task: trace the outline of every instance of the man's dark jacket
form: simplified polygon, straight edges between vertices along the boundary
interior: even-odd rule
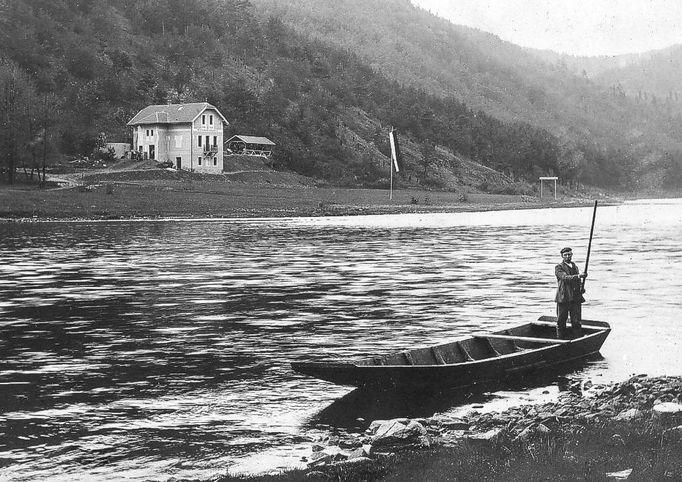
[[[564,262],[556,265],[555,270],[558,286],[555,298],[555,302],[560,303],[565,303],[574,302],[581,303],[585,301],[585,300],[581,292],[581,280],[579,277],[579,269],[573,262],[569,265]]]

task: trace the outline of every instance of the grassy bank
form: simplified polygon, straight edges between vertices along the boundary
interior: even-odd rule
[[[192,175],[179,178],[165,177],[157,173],[151,178],[139,174],[134,177],[113,173],[103,175],[71,176],[69,186],[53,189],[39,189],[33,185],[0,186],[0,219],[89,219],[247,217],[319,216],[432,212],[455,212],[588,205],[592,201],[587,197],[540,198],[525,195],[430,191],[411,189],[396,189],[389,200],[389,190],[316,187],[295,176],[282,173],[257,173],[242,172],[229,175],[215,176]]]
[[[658,408],[682,410],[682,378],[636,376],[622,383],[590,389],[565,392],[556,403],[511,409],[498,414],[472,414],[470,418],[471,428],[464,433],[440,428],[439,435],[427,448],[397,447],[393,451],[308,469],[255,477],[226,476],[217,480],[221,482],[235,481],[284,482],[305,480],[318,481],[532,481],[540,480],[567,481],[581,480],[598,481],[626,480],[637,481],[682,480],[682,412],[670,413]],[[493,429],[495,436],[481,439],[470,435]]]

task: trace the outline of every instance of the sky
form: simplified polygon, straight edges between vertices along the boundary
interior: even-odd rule
[[[410,0],[415,4],[456,24],[474,27],[497,35],[503,39],[519,45],[575,55],[614,55],[660,49],[675,44],[682,44],[682,0]]]

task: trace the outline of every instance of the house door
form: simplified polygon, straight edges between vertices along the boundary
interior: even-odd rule
[[[181,157],[176,157],[176,168],[178,169],[182,169],[182,162]]]
[[[153,160],[154,158],[155,160],[155,147],[154,145],[150,145],[149,148],[149,158]]]

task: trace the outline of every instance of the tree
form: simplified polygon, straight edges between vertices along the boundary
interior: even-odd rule
[[[40,104],[40,109],[38,116],[39,129],[35,141],[35,147],[39,161],[37,165],[39,182],[41,187],[45,187],[47,162],[48,156],[54,155],[57,151],[55,139],[56,137],[56,126],[61,107],[59,100],[55,94],[43,93]]]
[[[570,184],[574,183],[577,185],[582,179],[586,163],[585,155],[583,151],[577,146],[575,142],[568,138],[561,138],[559,148],[559,154],[557,162],[558,176]]]
[[[419,163],[423,170],[423,177],[426,178],[429,168],[434,164],[436,160],[435,151],[435,145],[428,139],[421,143],[421,156],[419,159]]]
[[[16,171],[21,162],[25,161],[29,154],[29,147],[32,141],[31,115],[30,104],[35,95],[35,89],[30,79],[15,63],[5,60],[0,60],[0,165],[9,184],[14,184]]]

